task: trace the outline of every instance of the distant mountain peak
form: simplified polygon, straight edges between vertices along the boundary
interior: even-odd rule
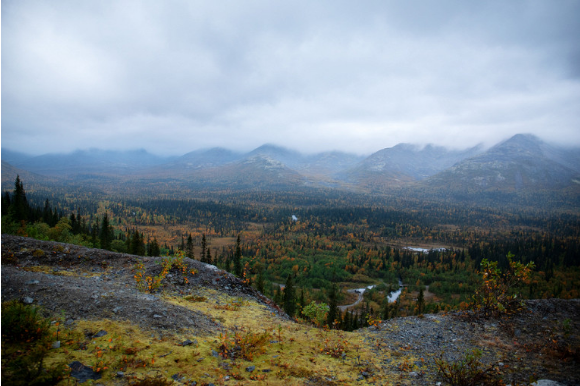
[[[465,160],[435,176],[427,182],[430,187],[439,186],[449,188],[491,190],[513,191],[547,189],[549,190],[569,186],[576,173],[567,161],[573,153],[568,153],[561,149],[550,146],[534,135],[528,134],[518,134],[494,146],[487,151],[474,157]]]
[[[527,148],[531,150],[540,150],[542,145],[546,145],[541,139],[536,136],[532,134],[517,134],[504,141],[493,147],[496,148],[514,147],[521,148]]]
[[[242,162],[245,164],[257,164],[262,166],[266,168],[285,168],[286,166],[281,162],[269,156],[260,154],[256,154],[247,158]]]
[[[291,155],[297,157],[303,156],[297,151],[286,148],[278,145],[270,144],[265,144],[255,149],[249,153],[249,155],[260,154],[274,154],[287,155],[285,156]]]

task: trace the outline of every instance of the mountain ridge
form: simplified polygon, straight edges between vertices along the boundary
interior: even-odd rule
[[[308,155],[276,145],[266,144],[246,153],[239,153],[220,147],[193,151],[178,157],[157,157],[144,150],[124,152],[96,150],[78,151],[64,155],[50,154],[24,159],[21,153],[8,151],[5,158],[15,161],[14,165],[3,162],[3,168],[9,176],[19,170],[53,178],[110,184],[114,181],[137,188],[142,184],[154,185],[156,189],[162,189],[163,181],[172,181],[173,185],[200,189],[225,186],[229,189],[294,189],[303,188],[347,190],[378,195],[403,193],[412,195],[421,191],[422,197],[457,196],[454,192],[476,198],[480,194],[503,192],[510,194],[549,193],[564,194],[568,201],[577,202],[580,198],[580,148],[565,148],[549,144],[530,134],[518,134],[487,149],[480,145],[462,150],[455,150],[433,145],[420,146],[409,144],[401,144],[380,150],[366,157],[335,151]],[[510,200],[519,198],[513,195]]]
[[[465,160],[434,176],[427,181],[431,186],[452,186],[460,182],[472,186],[478,186],[484,190],[493,189],[516,191],[537,187],[545,189],[566,187],[571,185],[574,178],[578,175],[578,171],[573,169],[562,163],[566,159],[565,154],[580,154],[580,150],[568,151],[551,146],[531,135],[525,135],[519,134],[494,146],[485,152]]]

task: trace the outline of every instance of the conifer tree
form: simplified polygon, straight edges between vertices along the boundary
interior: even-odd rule
[[[202,262],[206,262],[206,252],[207,242],[205,234],[202,235],[201,248],[200,259]]]
[[[43,210],[42,218],[43,222],[44,222],[50,226],[54,226],[50,224],[52,221],[52,211],[48,198],[45,200],[45,204]]]
[[[136,231],[132,234],[131,238],[131,242],[130,249],[129,250],[131,254],[138,255],[139,245],[140,244],[139,233]]]
[[[241,242],[240,235],[238,235],[236,245],[236,249],[234,257],[234,274],[239,277],[243,276],[242,275],[242,271],[241,256],[242,258],[241,249]]]
[[[103,215],[102,223],[100,231],[100,241],[102,249],[110,250],[112,241],[114,236],[112,227],[110,226],[107,213],[105,212],[104,217]]]
[[[224,269],[228,272],[231,272],[231,268],[232,262],[231,256],[228,256],[225,261],[225,265]]]
[[[264,280],[263,269],[260,269],[258,275],[256,282],[256,289],[263,294],[265,293],[265,284]]]
[[[78,233],[77,231],[78,227],[77,220],[74,212],[71,212],[71,213],[69,217],[71,228],[72,233],[74,234]]]
[[[284,311],[291,317],[295,316],[296,306],[296,302],[295,291],[291,274],[289,274],[287,278],[284,290]]]
[[[49,225],[53,226],[57,224],[60,218],[59,213],[58,213],[56,208],[54,208],[53,211],[51,219]]]
[[[211,255],[210,248],[207,248],[206,259],[205,259],[207,264],[212,264],[212,257]]]
[[[99,236],[100,233],[98,221],[98,217],[97,217],[96,221],[97,222],[92,225],[91,234],[91,241],[94,247],[97,247],[97,243]]]
[[[335,321],[339,315],[338,304],[339,289],[336,283],[332,283],[328,297],[329,299],[329,310],[327,316],[327,324],[331,329]]]
[[[382,315],[382,319],[384,320],[388,320],[390,317],[390,306],[388,300],[389,299],[387,299],[384,306]]]
[[[132,249],[132,236],[129,230],[127,230],[126,240],[125,241],[126,249],[127,253],[131,254],[135,254],[134,253]]]
[[[187,240],[186,251],[186,256],[192,259],[194,258],[193,245],[193,240],[191,235],[190,233]],[[202,259],[203,261],[203,252],[201,257]]]
[[[342,329],[348,331],[352,330],[351,329],[351,320],[350,313],[349,311],[345,311],[345,312],[343,320],[343,324]]]
[[[144,239],[144,235],[142,232],[139,237],[139,241],[137,254],[140,256],[145,256],[146,252],[146,249]]]
[[[17,222],[24,221],[28,221],[29,208],[23,184],[18,174],[15,181],[15,188],[13,194],[11,198],[11,203],[9,212],[12,216],[12,219]]]
[[[156,241],[156,237],[154,237],[152,242],[150,244],[150,251],[149,255],[152,256],[158,256],[161,254],[160,249],[160,247],[157,240]]]
[[[356,314],[351,315],[352,321],[352,326],[351,331],[357,330],[359,327],[359,323],[358,323],[360,316],[360,311]]]
[[[419,293],[417,301],[417,308],[418,314],[422,314],[424,310],[425,304],[423,288],[421,286]]]
[[[7,190],[3,195],[2,197],[1,208],[1,215],[3,216],[8,214],[8,210],[11,204],[11,201],[10,194]]]

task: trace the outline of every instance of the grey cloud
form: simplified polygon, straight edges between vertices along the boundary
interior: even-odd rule
[[[579,118],[580,86],[577,77],[579,23],[580,3],[574,1],[408,2],[391,1],[349,2],[280,2],[260,1],[213,3],[202,1],[56,1],[7,2],[2,8],[2,132],[3,146],[34,151],[63,151],[89,147],[124,148],[143,147],[159,153],[184,153],[201,147],[218,146],[248,149],[269,142],[310,151],[337,149],[367,153],[402,142],[434,143],[463,148],[481,142],[491,143],[513,133],[530,132],[552,141],[580,143]]]

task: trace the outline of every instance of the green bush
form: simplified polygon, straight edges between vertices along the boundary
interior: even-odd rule
[[[329,306],[324,303],[316,303],[313,301],[303,309],[303,313],[305,317],[309,319],[310,321],[318,326],[322,326],[326,318],[326,316],[329,310]]]
[[[25,305],[17,301],[2,303],[1,325],[2,323],[2,343],[32,343],[43,339],[49,337],[49,321],[42,318],[39,314],[39,309],[33,306]]]
[[[44,361],[49,349],[46,345],[41,345],[38,344],[30,346],[26,351],[7,354],[5,354],[4,344],[2,350],[2,383],[14,386],[48,386],[58,384],[64,377],[66,373],[66,365],[62,363],[50,368],[44,368]]]
[[[473,296],[473,301],[470,307],[478,316],[487,317],[496,317],[507,314],[513,314],[522,311],[525,307],[521,294],[517,292],[518,288],[525,284],[529,283],[530,274],[535,267],[534,263],[530,262],[526,264],[519,262],[513,261],[514,254],[508,253],[507,258],[509,264],[505,272],[498,268],[498,262],[493,262],[483,259],[481,263],[482,270],[481,271],[483,282],[481,286],[476,290]]]
[[[41,316],[38,307],[24,305],[17,301],[2,303],[1,325],[2,329],[2,382],[8,385],[20,386],[39,385],[47,386],[55,385],[61,381],[66,373],[64,363],[58,364],[51,368],[44,368],[44,360],[50,349],[50,338],[49,321]]]

